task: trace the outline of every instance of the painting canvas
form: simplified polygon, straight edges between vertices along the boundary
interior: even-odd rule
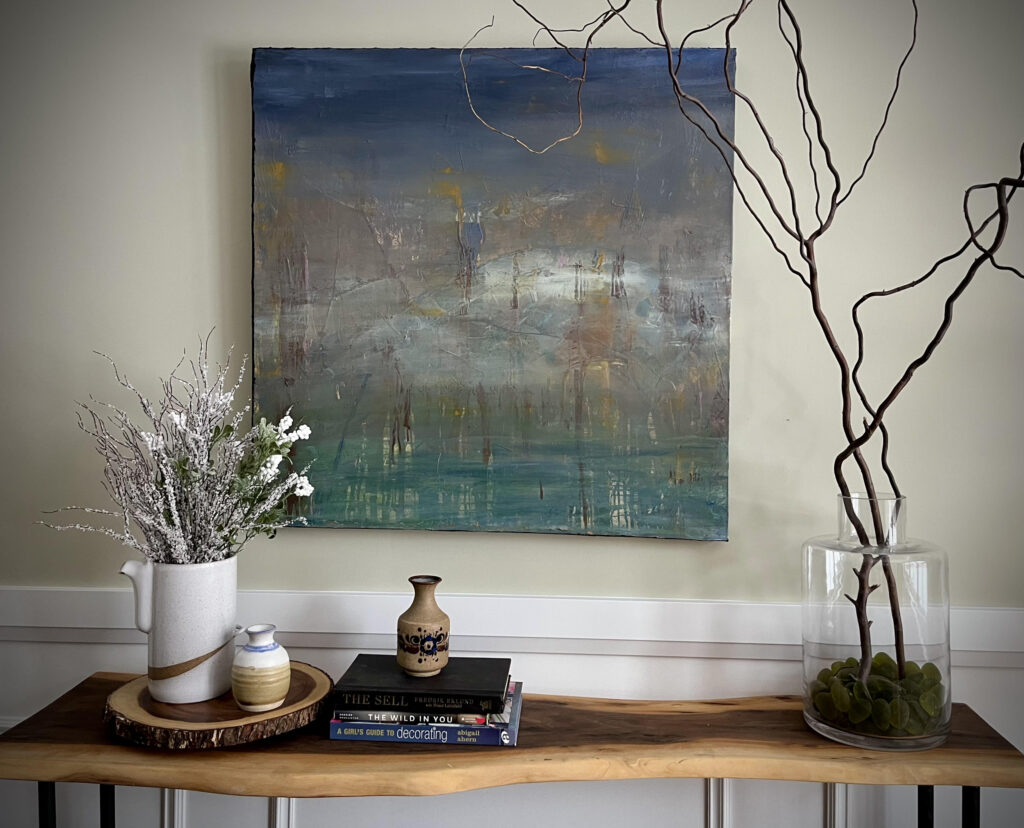
[[[465,53],[467,91],[458,49],[256,49],[253,54],[253,344],[255,416],[280,417],[288,408],[314,432],[297,457],[316,487],[306,515],[311,526],[595,534],[712,540],[727,538],[730,289],[732,192],[727,160],[681,117],[658,49],[600,49],[591,54],[582,93],[583,123],[578,135],[542,153],[528,151],[496,129],[539,149],[578,127],[574,62],[558,49],[505,49]],[[709,49],[689,51],[681,71],[686,85],[700,93],[727,135],[733,130],[733,106],[724,78],[736,56]]]

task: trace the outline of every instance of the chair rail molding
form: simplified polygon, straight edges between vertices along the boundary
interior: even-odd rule
[[[787,603],[567,596],[445,594],[444,608],[458,622],[452,636],[459,649],[590,655],[597,654],[799,661],[801,640],[800,604]],[[315,648],[391,648],[395,620],[410,601],[406,592],[241,590],[238,597],[238,622],[272,618],[285,642]],[[0,640],[66,643],[141,643],[145,637],[134,629],[133,595],[128,588],[26,587],[0,586]],[[1024,668],[1024,608],[951,608],[951,640],[954,666]]]

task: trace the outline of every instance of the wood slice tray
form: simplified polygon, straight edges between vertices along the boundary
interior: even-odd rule
[[[103,716],[116,736],[139,745],[168,749],[206,749],[240,745],[289,732],[304,726],[316,719],[332,686],[332,680],[326,673],[305,663],[292,661],[289,693],[281,707],[264,713],[251,713],[241,710],[236,704],[230,691],[215,699],[191,704],[169,704],[154,700],[148,691],[146,675],[133,679],[120,687],[108,696]]]

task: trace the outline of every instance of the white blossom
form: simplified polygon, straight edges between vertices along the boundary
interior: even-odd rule
[[[258,477],[261,482],[266,483],[273,481],[279,475],[279,467],[283,459],[283,455],[275,454],[268,458],[258,473]]]
[[[287,450],[295,439],[309,439],[309,426],[301,426],[288,434],[294,419],[286,412],[276,428],[263,419],[246,431],[242,426],[251,406],[233,411],[232,402],[245,377],[245,360],[233,386],[226,389],[227,367],[210,376],[205,343],[201,343],[198,361],[191,363],[191,378],[172,373],[162,384],[164,397],[155,405],[138,391],[110,359],[117,382],[135,396],[148,422],[145,429],[138,427],[124,410],[109,404],[80,404],[79,426],[94,439],[105,462],[104,484],[119,511],[77,506],[63,508],[121,520],[119,529],[75,523],[49,524],[55,528],[96,532],[112,537],[159,563],[200,563],[232,557],[250,538],[296,523],[305,523],[305,518],[284,513],[285,502],[292,494],[306,498],[314,491],[303,468],[301,475],[291,470]],[[289,473],[282,478],[281,471],[287,459]]]
[[[161,435],[148,432],[141,432],[140,435],[150,452],[150,454],[156,454],[164,445],[164,440]]]

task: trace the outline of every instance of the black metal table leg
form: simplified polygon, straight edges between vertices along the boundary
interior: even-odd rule
[[[100,784],[100,828],[116,828],[115,823],[115,786],[110,784]]]
[[[917,822],[918,828],[933,828],[934,822],[934,790],[933,786],[927,785],[918,785],[918,813]]]
[[[37,783],[38,793],[38,820],[39,828],[56,828],[56,808],[55,783],[41,781]]]
[[[980,828],[980,788],[973,786],[962,786],[962,816],[961,823],[964,828]]]

